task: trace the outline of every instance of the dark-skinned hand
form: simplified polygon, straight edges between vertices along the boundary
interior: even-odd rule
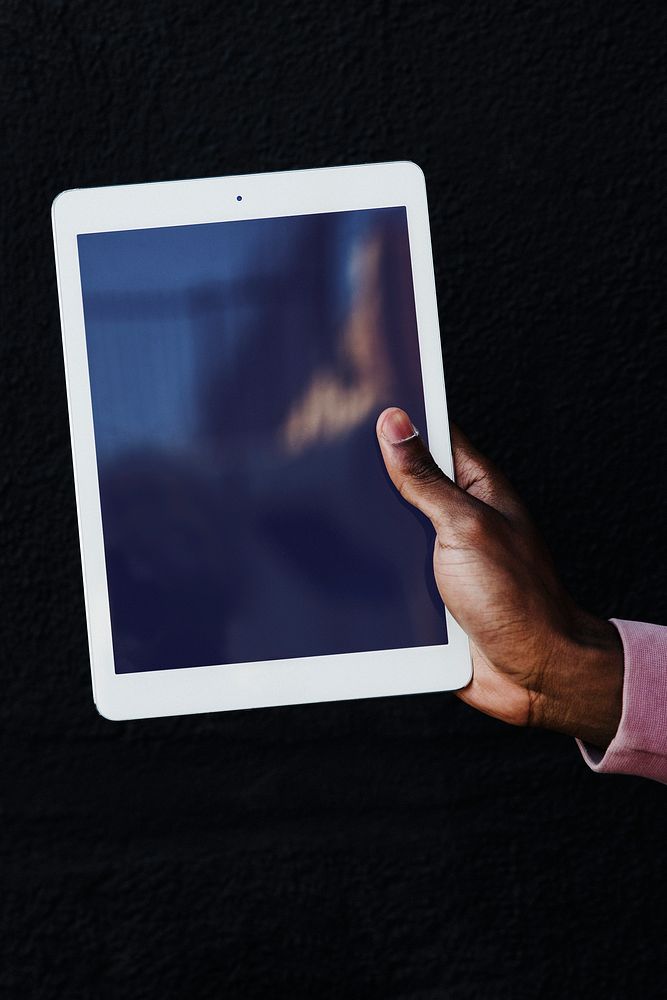
[[[504,475],[482,456],[456,427],[451,427],[456,484],[439,469],[405,411],[391,407],[378,417],[377,434],[387,471],[398,492],[431,520],[436,533],[433,562],[436,582],[444,603],[469,637],[473,664],[472,682],[456,694],[466,703],[490,715],[516,725],[540,726],[563,732],[605,749],[615,734],[622,713],[623,655],[620,638],[614,625],[579,609],[560,582],[551,558],[525,508]]]

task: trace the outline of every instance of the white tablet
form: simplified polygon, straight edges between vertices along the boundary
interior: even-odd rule
[[[54,234],[94,700],[102,716],[114,720],[454,689],[466,685],[472,673],[467,638],[441,604],[432,575],[433,531],[425,518],[402,500],[387,479],[374,433],[377,416],[389,404],[404,407],[427,437],[436,460],[450,476],[452,469],[425,185],[423,172],[410,161],[66,191],[53,204]]]

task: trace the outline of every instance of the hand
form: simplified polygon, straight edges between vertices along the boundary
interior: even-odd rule
[[[451,427],[456,484],[439,469],[405,412],[392,407],[381,414],[377,423],[378,438],[389,477],[402,496],[429,517],[435,529],[434,570],[438,590],[448,609],[469,636],[474,675],[468,686],[456,694],[466,703],[490,715],[516,725],[541,726],[572,735],[605,749],[615,734],[621,715],[623,675],[623,650],[616,627],[579,609],[561,585],[550,557],[524,507],[503,474],[482,456],[456,427]]]

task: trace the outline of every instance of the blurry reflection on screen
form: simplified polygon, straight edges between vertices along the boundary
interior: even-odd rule
[[[423,429],[425,422],[406,213],[396,208],[82,235],[78,238],[116,672],[129,672],[446,643],[443,607],[431,580],[432,532],[426,520],[398,497],[384,471],[374,432],[376,417],[387,404],[404,406]]]

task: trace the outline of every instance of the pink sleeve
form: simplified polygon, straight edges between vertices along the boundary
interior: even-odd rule
[[[624,650],[624,669],[622,715],[617,732],[606,752],[577,740],[585,760],[594,771],[605,773],[621,773],[641,776],[667,783],[667,627],[658,625],[611,619],[620,633]]]

